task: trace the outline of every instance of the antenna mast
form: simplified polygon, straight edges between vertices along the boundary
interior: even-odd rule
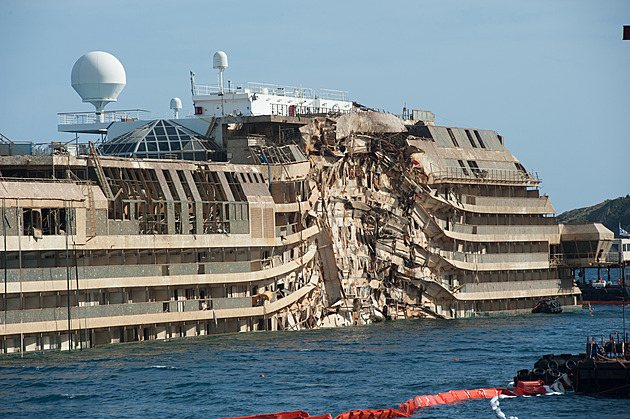
[[[213,68],[219,70],[218,79],[219,95],[224,95],[223,80],[223,72],[228,66],[228,62],[227,55],[224,51],[219,51],[214,54],[213,59]]]

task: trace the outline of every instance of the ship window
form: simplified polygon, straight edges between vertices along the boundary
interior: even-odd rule
[[[452,128],[446,128],[449,135],[454,145],[454,146],[459,147],[459,145],[451,129]]]
[[[161,136],[159,135],[165,136],[166,134],[163,127],[156,125],[156,127],[154,129],[155,134],[159,136]]]
[[[469,130],[465,130],[465,132],[473,148],[478,148],[477,145],[474,140]]]
[[[476,130],[475,129],[474,133],[481,147],[482,148],[486,148],[486,147],[478,131]]]
[[[23,234],[28,236],[34,234],[34,229],[41,230],[42,221],[41,218],[41,210],[23,209],[22,216]]]
[[[146,146],[144,142],[141,142],[138,147],[138,151],[146,151]]]
[[[526,175],[527,175],[527,171],[526,170],[520,163],[516,162],[514,163],[516,168],[521,174]]]
[[[147,151],[157,151],[157,143],[150,141],[152,142],[147,142]]]
[[[164,141],[165,142],[159,142],[159,150],[162,151],[170,151],[169,145],[168,142]]]
[[[228,182],[228,184],[236,201],[246,201],[246,198],[243,192],[241,184],[238,182],[238,178],[233,173],[229,172],[225,172],[225,176]]]
[[[180,150],[181,148],[181,143],[178,141],[171,141],[170,144],[171,150],[176,151]]]
[[[247,177],[248,177],[250,183],[253,183],[250,173],[247,173]]]
[[[465,176],[468,176],[468,171],[465,166],[463,161],[462,160],[458,160],[458,163],[462,171]]]
[[[477,161],[467,161],[467,162],[470,167],[472,171],[475,175],[479,175],[481,172],[477,163],[475,162]]]

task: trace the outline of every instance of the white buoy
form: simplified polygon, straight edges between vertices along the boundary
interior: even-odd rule
[[[126,85],[126,76],[124,68],[118,59],[106,52],[100,51],[94,51],[86,54],[79,58],[75,63],[72,69],[71,76],[71,82],[72,86],[84,102],[92,103],[95,107],[100,122],[104,122],[103,109],[108,103],[117,101],[117,97]]]

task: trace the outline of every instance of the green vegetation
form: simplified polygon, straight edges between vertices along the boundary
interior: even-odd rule
[[[565,223],[597,222],[601,223],[616,234],[619,232],[619,222],[625,230],[630,230],[630,195],[625,196],[603,202],[590,207],[576,209],[565,212],[557,216],[558,222]]]

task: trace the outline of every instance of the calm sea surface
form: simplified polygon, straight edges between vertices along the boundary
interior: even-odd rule
[[[506,387],[519,368],[530,368],[543,353],[584,353],[586,335],[622,331],[621,306],[595,306],[593,316],[586,310],[556,315],[526,315],[458,320],[406,320],[362,327],[296,332],[249,333],[164,342],[152,342],[105,347],[69,353],[49,353],[16,357],[0,357],[0,417],[196,417],[215,418],[297,410],[305,410],[312,415],[330,413],[334,416],[347,410],[394,407],[412,397],[458,389]],[[568,394],[504,399],[500,406],[505,414],[525,418],[630,418],[630,400],[600,398]],[[422,409],[414,418],[496,418],[487,399]]]

